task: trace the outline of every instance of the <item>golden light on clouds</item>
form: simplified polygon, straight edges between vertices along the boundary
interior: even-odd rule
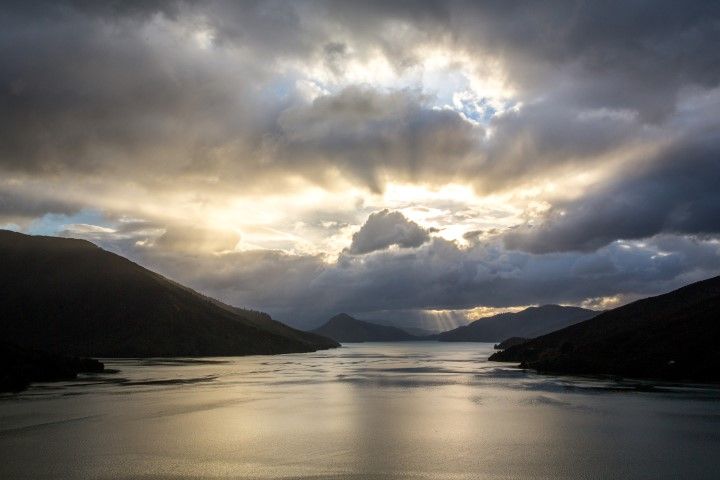
[[[425,320],[425,327],[437,331],[445,331],[453,329],[460,325],[466,324],[480,319],[504,313],[518,312],[527,308],[533,305],[527,305],[523,306],[503,307],[496,307],[480,306],[467,309],[431,309],[425,310],[426,315]]]

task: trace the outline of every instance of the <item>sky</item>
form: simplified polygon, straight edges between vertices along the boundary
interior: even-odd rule
[[[494,313],[550,303],[605,309],[720,274],[720,3],[711,1],[532,2],[292,1],[195,2],[189,1],[101,2],[59,0],[5,3],[0,14],[0,227],[28,233],[83,238],[229,304],[266,311],[290,325],[310,329],[338,312],[400,325],[442,330]]]

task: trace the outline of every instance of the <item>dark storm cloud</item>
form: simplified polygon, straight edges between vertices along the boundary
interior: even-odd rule
[[[97,232],[92,236],[93,240],[185,284],[235,305],[251,307],[270,312],[279,319],[304,328],[314,326],[340,310],[368,316],[375,312],[386,312],[385,319],[393,320],[392,311],[400,311],[405,322],[410,325],[428,321],[426,310],[464,309],[482,305],[496,307],[549,303],[582,303],[603,306],[602,297],[638,298],[671,290],[693,281],[709,277],[720,269],[720,244],[715,241],[690,236],[660,235],[638,242],[616,242],[591,252],[568,252],[539,255],[517,251],[507,251],[500,242],[478,243],[468,248],[461,248],[454,243],[436,237],[410,250],[380,250],[361,255],[342,254],[337,262],[327,263],[321,256],[292,255],[276,251],[253,251],[216,253],[171,249],[157,242],[141,243],[156,226],[140,222],[128,223],[114,233]]]
[[[135,177],[142,171],[148,182],[160,175],[211,172],[231,184],[292,171],[320,183],[328,166],[378,191],[386,173],[407,181],[444,182],[466,177],[488,192],[555,166],[588,161],[643,136],[642,125],[646,120],[658,124],[675,111],[678,93],[687,86],[716,87],[720,78],[720,52],[707,46],[720,43],[718,8],[713,2],[626,2],[602,5],[583,2],[392,2],[242,2],[82,2],[14,3],[5,8],[0,36],[0,86],[3,114],[0,120],[1,168],[31,172],[89,172]],[[295,102],[293,80],[275,78],[277,61],[324,61],[336,75],[343,72],[348,55],[363,57],[380,50],[400,72],[421,62],[411,48],[424,43],[499,59],[525,108],[490,122],[495,134],[489,142],[483,142],[484,129],[467,124],[456,112],[435,110],[413,92],[382,92],[370,87],[353,87],[306,105]],[[189,47],[193,30],[210,32],[216,47],[210,56]],[[629,112],[627,118],[579,116],[598,109]],[[282,92],[279,100],[266,92]]]
[[[451,1],[447,2],[342,2],[329,10],[328,16],[339,20],[361,34],[377,31],[377,26],[393,21],[419,26],[437,39],[447,38],[455,47],[501,56],[510,70],[511,77],[529,91],[547,91],[550,87],[567,89],[568,100],[585,108],[626,108],[638,110],[645,119],[656,121],[673,111],[676,92],[690,83],[712,88],[720,79],[720,52],[707,46],[720,42],[720,5],[711,1],[693,1],[680,3],[673,1],[589,2],[559,0],[546,2]]]
[[[82,203],[67,199],[63,200],[54,192],[29,191],[17,185],[0,183],[0,223],[9,223],[22,224],[47,214],[61,214],[68,215],[79,212],[83,207]]]
[[[307,328],[342,310],[360,315],[380,311],[403,311],[405,317],[413,317],[407,312],[418,311],[417,318],[424,317],[423,310],[462,309],[482,305],[496,307],[549,303],[579,303],[601,297],[620,295],[636,298],[671,290],[687,283],[709,277],[720,268],[720,247],[718,243],[695,238],[663,235],[648,239],[642,244],[614,243],[591,253],[565,253],[538,255],[521,252],[507,252],[500,244],[492,243],[463,249],[451,242],[436,238],[412,251],[378,251],[361,256],[343,255],[336,263],[328,264],[318,256],[291,255],[270,251],[237,252],[220,255],[206,255],[198,253],[159,252],[140,247],[114,248],[171,277],[232,304],[262,309],[291,324]],[[112,240],[105,245],[112,247],[118,241]]]
[[[192,37],[179,31],[172,13],[162,14],[156,4],[110,4],[54,2],[45,9],[35,6],[11,8],[0,19],[0,56],[3,60],[0,70],[0,167],[7,171],[47,175],[66,174],[112,175],[141,181],[169,173],[183,174],[197,169],[199,164],[212,171],[218,168],[213,149],[230,145],[239,152],[246,152],[258,147],[262,136],[259,132],[267,127],[266,112],[277,108],[270,99],[251,91],[254,83],[267,79],[263,66],[251,59],[236,55],[233,63],[220,58],[204,55],[191,45]],[[243,168],[251,170],[256,166],[249,161]]]
[[[277,172],[295,172],[322,183],[325,169],[338,166],[346,176],[380,190],[379,177],[385,169],[412,180],[435,170],[454,172],[476,146],[480,130],[463,121],[456,112],[431,110],[415,92],[380,93],[368,88],[351,88],[308,105],[292,105],[292,84],[272,86],[272,59],[297,56],[310,60],[319,48],[339,70],[344,47],[335,41],[300,49],[297,45],[313,41],[318,34],[301,28],[297,9],[290,3],[252,3],[240,8],[232,4],[212,3],[201,15],[194,4],[172,4],[167,9],[154,5],[128,7],[80,2],[63,8],[54,4],[40,13],[36,8],[13,10],[2,20],[0,83],[3,111],[0,121],[0,166],[5,170],[38,174],[108,174],[149,184],[164,175],[218,174],[230,185],[250,179],[271,182]],[[177,28],[211,28],[214,36],[236,49],[212,56],[176,42],[193,42],[172,29],[180,20],[191,23]],[[447,158],[442,169],[434,168],[434,161],[441,155]],[[273,94],[274,89],[289,89],[287,99]],[[270,83],[268,92],[258,91],[258,86]]]
[[[488,191],[519,183],[561,168],[574,167],[592,167],[602,163],[604,157],[622,153],[624,149],[652,140],[658,133],[653,129],[643,128],[632,114],[600,111],[590,112],[581,112],[552,100],[544,100],[526,107],[519,112],[510,112],[492,121],[490,126],[496,132],[482,147],[482,161],[474,166],[474,182],[481,190]]]
[[[584,107],[627,108],[639,111],[644,118],[655,122],[673,110],[676,93],[687,84],[695,84],[713,88],[720,79],[720,52],[706,47],[720,41],[720,6],[715,2],[697,1],[681,3],[672,1],[590,2],[556,1],[539,4],[532,2],[470,2],[464,6],[477,14],[457,17],[460,36],[500,50],[506,57],[516,77],[532,90],[549,87],[543,80],[557,81],[558,75],[564,76],[570,101]],[[475,29],[469,28],[475,22]]]
[[[378,252],[360,261],[348,258],[340,260],[336,268],[327,269],[312,285],[328,293],[335,291],[332,307],[337,311],[361,312],[410,308],[421,310],[471,308],[478,305],[502,307],[517,305],[552,303],[578,303],[589,298],[627,294],[647,295],[671,289],[691,281],[709,276],[720,267],[718,244],[674,238],[663,242],[658,239],[649,240],[644,247],[614,244],[589,254],[580,255],[571,253],[542,256],[520,253],[507,253],[498,245],[485,245],[468,250],[458,249],[454,244],[437,239],[411,254],[401,254],[394,252]],[[349,285],[349,289],[337,289],[336,285]],[[663,248],[663,256],[657,253]]]
[[[520,228],[505,235],[505,244],[510,248],[539,253],[568,250],[594,250],[617,239],[641,239],[663,232],[687,234],[720,234],[720,136],[715,130],[700,136],[687,139],[664,151],[648,165],[635,171],[623,171],[616,177],[576,200],[556,204],[542,223],[536,226]]]
[[[418,247],[430,239],[429,232],[414,222],[407,219],[399,212],[391,212],[387,209],[371,214],[360,230],[353,235],[351,244],[347,252],[351,254],[364,254],[379,250],[383,250],[393,246],[398,246],[402,248]]]
[[[451,178],[455,170],[472,161],[473,154],[479,147],[478,137],[482,135],[483,129],[470,124],[454,111],[432,109],[424,105],[424,99],[416,93],[405,91],[382,93],[367,88],[349,87],[334,95],[321,96],[309,105],[289,108],[278,118],[282,133],[276,137],[276,160],[291,169],[301,159],[309,166],[316,164],[319,169],[336,167],[344,174],[365,183],[374,190],[381,190],[380,177],[388,173],[406,180],[416,180],[433,174]]]

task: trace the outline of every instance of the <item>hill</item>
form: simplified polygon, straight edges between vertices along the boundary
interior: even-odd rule
[[[610,374],[623,376],[673,379],[720,380],[720,277],[714,277],[659,296],[643,299],[601,314],[591,319],[493,354],[490,360],[520,362],[522,366],[548,372],[586,374]]]
[[[479,319],[469,324],[438,334],[438,341],[482,342],[497,342],[512,337],[533,338],[588,319],[599,313],[595,311],[576,307],[568,307],[556,305],[546,305],[537,307],[530,307],[517,313],[503,313],[489,317]]]
[[[356,319],[346,314],[342,313],[333,317],[320,327],[312,331],[313,333],[328,337],[342,343],[357,342],[409,341],[421,339],[397,327],[382,325]]]
[[[0,291],[2,298],[0,321],[0,338],[26,348],[73,356],[128,357],[163,356],[200,356],[268,354],[314,351],[339,346],[336,342],[320,336],[296,330],[273,320],[267,314],[234,308],[209,298],[84,240],[26,235],[8,231],[0,231]]]

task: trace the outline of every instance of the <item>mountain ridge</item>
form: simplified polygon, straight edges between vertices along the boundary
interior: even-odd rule
[[[521,367],[547,372],[578,374],[607,374],[624,376],[672,379],[716,380],[720,379],[720,288],[720,276],[697,282],[661,295],[645,298],[603,313],[591,319],[528,341],[492,355],[490,361],[520,362]]]
[[[379,324],[357,319],[345,313],[341,313],[334,316],[322,325],[310,332],[331,338],[341,343],[366,342],[391,341],[409,341],[422,339],[422,337],[417,337],[398,327]]]
[[[0,229],[0,291],[4,299],[0,321],[0,333],[4,339],[25,347],[53,353],[87,357],[201,356],[264,354],[306,352],[338,346],[337,342],[306,332],[299,331],[273,320],[265,314],[236,308],[210,298],[85,240],[43,236],[32,236]]]
[[[519,312],[507,312],[479,319],[469,324],[438,334],[438,341],[444,341],[499,342],[512,337],[533,338],[590,318],[601,312],[575,307],[549,304],[535,307],[529,307]]]

